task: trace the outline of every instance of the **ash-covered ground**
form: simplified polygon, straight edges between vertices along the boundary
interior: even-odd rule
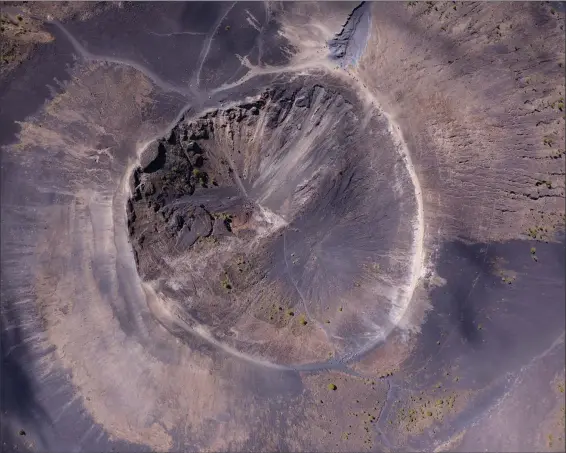
[[[223,109],[215,109],[194,120],[181,120],[168,135],[149,144],[141,154],[141,165],[133,171],[128,204],[128,226],[140,277],[174,301],[174,307],[188,324],[204,326],[228,345],[284,363],[295,363],[351,357],[387,336],[407,309],[405,288],[413,258],[414,226],[417,214],[413,187],[380,112],[365,109],[346,89],[343,93],[303,79],[267,90],[254,99]]]
[[[370,3],[181,3],[2,3],[2,68],[0,72],[1,212],[1,450],[9,451],[564,451],[564,92],[564,3],[382,2]]]

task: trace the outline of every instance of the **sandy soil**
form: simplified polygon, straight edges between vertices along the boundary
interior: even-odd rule
[[[564,12],[559,3],[389,2],[367,3],[18,3],[2,4],[3,63],[0,90],[2,130],[2,311],[2,451],[257,451],[561,451],[564,447]]]

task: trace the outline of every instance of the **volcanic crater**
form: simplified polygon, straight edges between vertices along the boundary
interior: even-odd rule
[[[416,207],[415,193],[408,170],[385,117],[378,110],[363,104],[354,94],[314,83],[306,78],[284,86],[265,89],[259,96],[191,118],[183,118],[166,136],[147,144],[130,179],[131,196],[127,203],[128,228],[140,277],[158,291],[191,333],[204,333],[238,351],[278,363],[289,364],[350,358],[383,339],[400,320],[408,304],[410,271],[414,254]]]

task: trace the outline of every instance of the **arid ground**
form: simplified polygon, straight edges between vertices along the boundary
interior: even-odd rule
[[[1,163],[1,452],[16,451],[306,451],[565,451],[565,393],[565,8],[563,2],[295,2],[247,2],[33,3],[3,2],[1,20],[0,127]]]

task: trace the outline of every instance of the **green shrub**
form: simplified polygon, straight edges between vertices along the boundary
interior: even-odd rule
[[[232,285],[229,279],[228,275],[225,275],[225,278],[221,280],[222,287],[227,290],[231,290],[232,289]]]

